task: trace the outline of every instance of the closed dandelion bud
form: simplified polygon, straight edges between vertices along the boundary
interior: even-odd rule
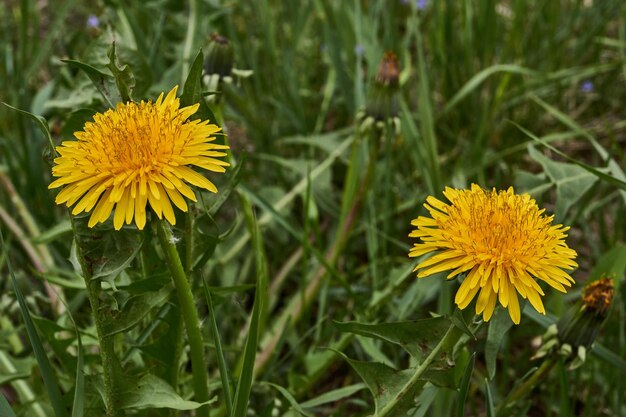
[[[232,66],[233,68],[234,54],[233,49],[228,39],[214,32],[210,37],[205,64],[205,72],[209,75],[217,74],[221,77],[231,76]]]
[[[378,121],[385,121],[397,117],[399,106],[398,90],[400,73],[398,60],[396,54],[392,52],[386,52],[379,66],[375,81],[366,104],[366,114]]]
[[[580,303],[571,308],[558,322],[558,338],[561,344],[570,344],[575,350],[580,347],[589,348],[594,341],[600,328],[608,314],[614,294],[614,287],[612,279],[604,277],[589,284],[584,288],[582,297]]]

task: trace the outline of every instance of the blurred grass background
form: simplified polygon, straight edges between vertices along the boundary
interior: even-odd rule
[[[467,187],[470,183],[529,192],[561,222],[572,226],[568,244],[578,251],[580,268],[573,275],[581,285],[604,264],[610,265],[623,289],[626,193],[533,141],[518,125],[574,158],[624,180],[626,113],[626,6],[619,0],[401,1],[390,0],[216,1],[55,1],[5,0],[0,15],[0,101],[47,118],[54,143],[70,137],[96,111],[105,110],[100,94],[84,74],[61,59],[79,60],[104,69],[107,47],[115,40],[120,61],[129,65],[135,76],[134,99],[149,99],[183,81],[193,58],[215,31],[231,41],[236,69],[253,71],[223,87],[223,117],[235,159],[244,159],[238,191],[255,205],[263,233],[270,287],[264,325],[269,332],[291,303],[304,303],[300,319],[279,321],[280,339],[258,379],[280,384],[303,402],[333,391],[336,399],[315,407],[315,415],[368,415],[372,402],[345,361],[321,347],[331,346],[356,359],[373,359],[397,366],[406,365],[406,357],[389,346],[360,337],[345,337],[333,326],[332,320],[392,321],[427,317],[429,312],[450,312],[456,283],[432,278],[418,281],[411,275],[408,257],[410,221],[422,212],[426,195],[440,195],[444,186]],[[11,247],[11,256],[33,312],[51,322],[66,323],[42,277],[61,285],[69,308],[81,325],[88,326],[90,316],[83,292],[72,283],[67,215],[49,190],[51,154],[46,136],[33,120],[0,105],[0,226]],[[624,297],[621,291],[599,341],[617,356],[610,359],[591,356],[585,366],[571,373],[560,367],[531,399],[529,415],[624,416],[623,359],[626,355]],[[0,385],[25,416],[46,402],[5,272],[0,277]],[[255,270],[239,202],[232,194],[215,219],[222,241],[204,270],[214,287],[254,283]],[[527,317],[506,336],[491,389],[499,399],[534,365],[530,360],[544,327]],[[375,98],[375,76],[385,51],[393,51],[399,59],[398,125],[363,131],[361,113]],[[217,314],[229,363],[235,364],[242,348],[242,333],[253,301],[248,291],[220,296]],[[267,385],[256,384],[250,401],[259,416],[275,410],[292,415],[287,400]],[[485,364],[478,355],[465,415],[485,415]],[[453,391],[440,389],[423,399],[422,415],[451,416]],[[566,295],[548,294],[547,310],[558,317],[579,294],[579,286]],[[71,386],[73,368],[60,361],[58,371]],[[329,254],[334,271],[326,275],[319,254]],[[348,398],[332,390],[352,386],[356,393]],[[317,281],[315,296],[306,300],[305,288]],[[0,252],[0,266],[4,272],[8,245]],[[473,348],[481,352],[484,337]],[[266,331],[262,344],[272,339]]]

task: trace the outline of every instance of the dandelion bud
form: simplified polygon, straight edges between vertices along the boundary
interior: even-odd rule
[[[558,338],[562,344],[568,344],[575,348],[582,346],[586,348],[590,347],[594,341],[600,328],[608,314],[614,294],[614,287],[612,279],[604,277],[589,284],[584,288],[581,302],[570,309],[561,319],[558,323]]]
[[[397,117],[399,106],[398,94],[399,78],[400,71],[397,56],[392,52],[386,52],[380,64],[371,90],[366,103],[366,116],[371,117],[377,121],[386,121],[391,120]]]
[[[400,72],[398,59],[395,53],[387,50],[383,56],[383,58],[379,65],[378,71],[376,77],[376,83],[382,86],[397,87],[399,83],[399,78]]]
[[[205,72],[209,75],[217,74],[221,77],[231,76],[232,66],[233,68],[234,54],[233,49],[228,39],[214,32],[210,37],[207,54],[205,62]]]

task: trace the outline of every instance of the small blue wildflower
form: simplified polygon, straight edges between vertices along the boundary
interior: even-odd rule
[[[100,22],[97,16],[93,15],[89,15],[87,21],[87,27],[90,28],[94,29],[95,28],[99,28]]]
[[[593,91],[594,90],[594,86],[592,82],[588,80],[582,83],[580,87],[580,90],[585,93],[589,93]]]
[[[428,4],[428,0],[416,0],[415,4],[416,4],[417,9],[422,10],[426,8]]]
[[[354,51],[357,56],[361,56],[363,55],[365,50],[364,49],[363,45],[359,44],[357,44],[354,49]]]

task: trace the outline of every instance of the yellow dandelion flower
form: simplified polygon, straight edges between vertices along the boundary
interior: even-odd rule
[[[455,302],[460,309],[466,308],[478,293],[475,313],[482,314],[485,321],[490,320],[498,299],[503,307],[507,308],[514,323],[520,324],[520,307],[517,293],[529,301],[538,312],[545,314],[545,309],[540,296],[545,294],[536,279],[541,280],[563,293],[575,281],[563,270],[578,267],[575,262],[576,252],[568,247],[565,242],[567,227],[552,224],[553,216],[543,216],[545,209],[540,210],[535,201],[527,194],[516,195],[512,187],[506,191],[484,190],[474,183],[470,190],[445,189],[444,194],[450,205],[430,196],[424,205],[432,217],[421,216],[411,222],[417,228],[408,236],[420,238],[422,243],[415,244],[408,255],[414,258],[433,251],[437,253],[416,266],[419,278],[441,272],[452,270],[446,278],[450,279],[462,273],[467,273],[455,297]]]
[[[190,167],[194,166],[215,172],[224,172],[228,163],[215,158],[226,156],[227,146],[211,143],[215,139],[214,134],[220,131],[219,127],[206,121],[188,120],[199,108],[199,104],[181,108],[176,86],[166,96],[162,93],[155,102],[119,103],[115,108],[94,115],[94,121],[85,123],[84,130],[73,133],[77,140],[65,141],[56,149],[60,156],[55,159],[51,174],[57,178],[48,188],[64,187],[55,200],[57,204],[75,205],[72,211],[73,215],[93,210],[88,223],[89,228],[107,220],[114,209],[113,225],[118,231],[124,223],[129,224],[134,220],[140,230],[144,228],[146,221],[146,206],[148,202],[159,218],[163,217],[173,225],[176,221],[172,203],[182,211],[187,211],[188,207],[184,197],[196,202],[196,196],[187,183],[217,193],[217,186]]]

